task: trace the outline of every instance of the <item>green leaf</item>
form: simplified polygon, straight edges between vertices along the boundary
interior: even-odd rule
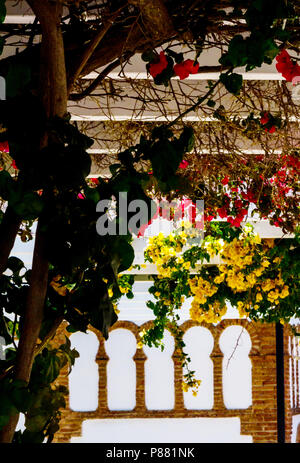
[[[37,193],[31,192],[22,193],[20,189],[13,192],[12,193],[9,198],[9,204],[14,210],[16,214],[25,220],[32,220],[38,217],[42,211],[44,206],[44,203],[42,199]]]
[[[216,103],[214,100],[211,99],[207,101],[207,105],[210,107],[215,107]]]
[[[7,171],[4,170],[0,172],[0,195],[4,200],[8,199],[15,185],[15,183],[11,176]]]
[[[144,62],[150,62],[154,60],[156,56],[154,52],[152,51],[154,50],[149,49],[142,53],[141,57]]]
[[[11,62],[9,66],[8,72],[6,76],[6,93],[7,97],[14,97],[21,93],[24,89],[31,79],[31,70],[29,66],[22,63],[15,62]]]
[[[0,23],[3,23],[5,19],[6,15],[6,11],[5,0],[0,0]]]
[[[220,80],[224,85],[227,90],[231,93],[235,95],[239,95],[243,82],[243,76],[235,73],[231,73],[233,74],[221,74],[220,76]]]
[[[9,257],[7,264],[7,268],[11,270],[12,270],[13,273],[19,273],[20,271],[24,266],[24,264],[22,260],[16,257],[12,256],[13,257]]]
[[[109,169],[112,175],[115,175],[118,170],[118,168],[119,170],[121,166],[122,168],[121,164],[117,163],[115,164],[113,164],[109,166]]]
[[[48,420],[48,416],[46,415],[41,414],[32,417],[28,417],[25,422],[26,430],[33,433],[37,433],[42,431]]]
[[[192,127],[185,127],[183,131],[180,136],[179,141],[180,142],[182,143],[182,150],[183,148],[182,156],[185,152],[189,152],[193,149],[195,141],[194,131]]]
[[[3,51],[5,43],[5,39],[2,37],[0,37],[0,56],[3,52]]]

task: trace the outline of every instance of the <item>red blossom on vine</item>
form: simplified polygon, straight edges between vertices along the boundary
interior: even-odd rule
[[[271,134],[275,132],[276,132],[276,127],[275,126],[271,126],[268,130],[268,128],[265,128],[265,132],[271,133]]]
[[[189,163],[188,161],[184,160],[179,164],[179,168],[184,169],[186,169],[188,167]]]
[[[181,63],[176,64],[174,67],[174,71],[177,76],[179,76],[180,80],[182,80],[186,78],[191,74],[196,74],[198,71],[199,67],[199,63],[197,61],[196,63],[192,60],[191,59],[187,59]]]
[[[168,62],[165,54],[164,51],[161,51],[159,56],[159,60],[160,61],[151,63],[149,67],[149,72],[153,78],[154,78],[162,72],[168,66]]]
[[[268,112],[264,112],[260,120],[260,123],[263,125],[267,124],[269,121],[269,116]]]
[[[228,184],[229,182],[229,177],[226,175],[222,180],[221,182],[224,186]]]
[[[7,141],[3,142],[1,142],[0,145],[0,151],[3,152],[9,153],[9,146]]]
[[[276,67],[277,71],[281,73],[284,78],[289,82],[292,82],[293,78],[300,75],[300,67],[297,63],[293,63],[290,56],[286,50],[282,50],[281,53],[276,56],[276,62],[277,60]]]

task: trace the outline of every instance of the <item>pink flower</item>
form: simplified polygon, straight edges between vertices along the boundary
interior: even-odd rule
[[[80,199],[85,199],[84,195],[81,193],[80,193],[76,196]]]
[[[154,78],[162,72],[168,66],[168,62],[166,57],[164,51],[161,51],[159,56],[159,60],[160,61],[151,63],[149,67],[149,71],[152,77]]]

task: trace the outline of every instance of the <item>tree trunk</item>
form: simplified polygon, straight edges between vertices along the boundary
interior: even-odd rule
[[[38,18],[42,28],[42,33],[40,77],[40,88],[39,93],[48,117],[58,116],[63,117],[67,111],[67,84],[63,40],[60,25],[62,10],[62,4],[59,0],[55,2],[48,0],[28,0],[29,4]],[[41,327],[48,280],[48,263],[45,250],[45,238],[41,229],[41,218],[38,224],[35,243],[30,284],[26,303],[26,307],[18,349],[14,375],[15,379],[22,380],[29,382],[34,358],[34,354]],[[18,415],[13,415],[8,424],[0,433],[0,442],[8,443],[12,441],[14,433],[18,420]],[[40,143],[41,148],[47,146],[48,138],[46,133]]]

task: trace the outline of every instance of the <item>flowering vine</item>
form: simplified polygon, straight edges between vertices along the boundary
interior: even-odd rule
[[[237,308],[240,317],[246,317],[254,321],[287,322],[294,316],[300,316],[298,301],[299,293],[299,263],[293,259],[299,250],[299,233],[294,239],[284,240],[262,239],[253,231],[253,227],[248,224],[242,229],[235,229],[224,223],[209,223],[206,228],[206,236],[199,245],[187,246],[188,235],[183,231],[165,236],[161,233],[157,236],[149,238],[149,243],[145,253],[145,261],[156,264],[158,275],[153,277],[153,285],[149,291],[157,301],[146,303],[156,316],[152,328],[141,333],[141,343],[150,346],[162,346],[164,329],[168,328],[174,336],[176,347],[180,353],[183,370],[183,390],[191,388],[196,395],[200,383],[189,368],[190,359],[184,350],[183,334],[178,324],[180,311],[184,302],[188,300],[190,304],[190,318],[199,323],[219,323],[226,314],[228,302]],[[219,265],[207,265],[214,257],[219,259]]]

